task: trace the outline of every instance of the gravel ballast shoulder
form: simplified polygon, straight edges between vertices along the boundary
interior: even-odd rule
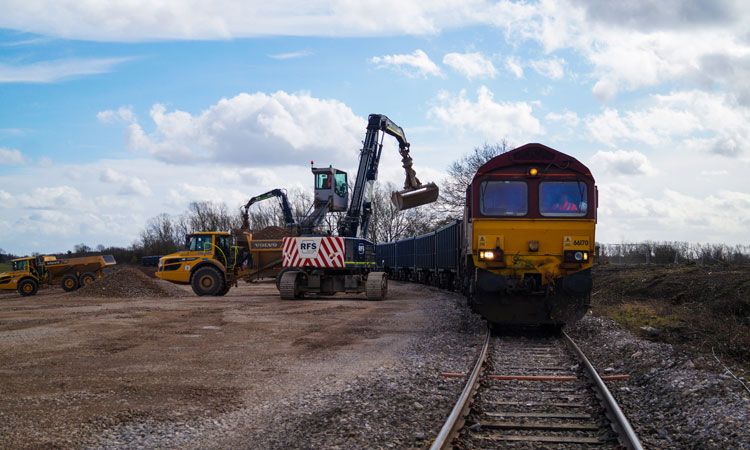
[[[629,374],[629,378],[623,381],[609,382],[608,386],[629,419],[646,449],[750,449],[750,396],[737,381],[716,364],[713,371],[710,362],[701,357],[677,353],[670,344],[652,342],[634,335],[611,320],[588,314],[578,323],[566,330],[581,347],[601,374]]]

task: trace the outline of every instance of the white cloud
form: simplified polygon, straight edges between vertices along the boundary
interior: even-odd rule
[[[451,67],[465,76],[470,80],[474,78],[495,78],[497,71],[492,62],[480,53],[476,52],[472,53],[449,53],[444,56],[443,63]]]
[[[274,166],[292,161],[299,163],[324,153],[331,163],[348,162],[359,148],[367,123],[354,114],[349,107],[339,101],[315,98],[306,93],[289,94],[279,91],[270,95],[263,93],[241,94],[229,99],[223,99],[196,116],[179,110],[168,112],[162,104],[153,105],[149,115],[157,128],[147,135],[137,121],[127,126],[125,134],[126,145],[133,151],[145,151],[161,160],[179,164],[213,161],[229,164],[239,163],[260,166]]]
[[[113,183],[119,185],[118,195],[126,195],[149,196],[153,194],[147,182],[141,178],[133,176],[125,176],[108,167],[107,166],[100,174],[99,180],[106,183]]]
[[[523,68],[521,64],[516,57],[506,57],[505,63],[507,70],[513,74],[517,78],[523,78],[524,74],[523,72]]]
[[[423,50],[417,49],[413,54],[403,54],[387,55],[380,57],[371,57],[370,62],[377,65],[380,68],[392,68],[410,77],[416,77],[421,76],[426,78],[429,76],[442,76],[440,69],[427,55]]]
[[[699,91],[673,92],[667,95],[652,95],[648,105],[642,109],[630,111],[620,114],[619,110],[608,108],[598,115],[587,117],[585,121],[591,135],[597,140],[613,147],[622,141],[640,142],[653,146],[672,144],[679,140],[681,144],[692,149],[705,151],[726,156],[735,157],[745,154],[750,147],[750,131],[747,126],[750,121],[750,111],[746,108],[734,105],[726,99],[725,95],[707,93]]]
[[[40,14],[44,4],[37,1],[6,0],[4,4],[4,14],[0,18],[0,27],[24,31],[47,36],[100,41],[134,41],[176,39],[227,39],[247,37],[288,35],[297,36],[377,36],[403,34],[421,35],[438,33],[443,28],[476,22],[487,6],[485,0],[468,0],[460,3],[444,0],[423,1],[385,0],[375,3],[348,1],[313,0],[302,2],[283,0],[274,2],[223,0],[207,3],[197,0],[145,2],[124,2],[104,3],[92,0],[60,0]],[[387,20],[383,18],[384,11],[388,13]]]
[[[545,119],[550,121],[563,123],[569,127],[574,128],[579,124],[581,120],[576,112],[570,111],[566,111],[562,114],[551,112],[553,113],[548,113],[545,117]]]
[[[557,80],[562,78],[565,73],[564,67],[566,63],[564,59],[555,57],[555,58],[540,60],[534,60],[530,62],[531,67],[539,74],[545,77]]]
[[[592,93],[596,99],[603,103],[610,103],[616,98],[618,89],[616,83],[606,80],[600,80],[595,83],[592,89]]]
[[[37,62],[24,65],[13,65],[0,63],[0,83],[48,83],[80,76],[107,73],[112,71],[115,66],[129,60],[127,58],[104,58],[100,59],[65,59]]]
[[[97,118],[100,122],[108,124],[108,123],[121,122],[130,123],[135,122],[137,118],[132,109],[132,107],[127,107],[123,106],[116,110],[109,110],[101,111],[97,114]]]
[[[25,193],[17,194],[18,206],[22,208],[33,209],[50,209],[48,210],[62,209],[70,211],[81,211],[87,209],[90,205],[84,198],[80,191],[71,186],[61,185],[62,186],[40,187],[36,188],[30,193]]]
[[[0,165],[19,165],[25,164],[29,161],[19,150],[13,149],[9,149],[0,147]]]
[[[642,152],[634,151],[617,150],[615,151],[598,151],[591,159],[593,164],[601,167],[608,172],[620,175],[653,175],[657,173],[656,169],[652,166],[647,157]]]
[[[637,242],[647,240],[725,243],[729,244],[746,242],[746,234],[747,226],[750,222],[750,194],[727,190],[721,190],[711,194],[691,195],[671,189],[660,189],[656,191],[641,191],[630,186],[616,183],[601,183],[599,187],[599,223],[597,240],[611,243],[626,240]]]
[[[316,0],[303,2],[283,1],[274,2],[223,0],[207,3],[196,0],[149,2],[103,3],[90,0],[59,0],[51,10],[36,0],[6,0],[0,22],[0,27],[48,36],[99,41],[133,41],[179,39],[226,39],[263,36],[381,36],[437,34],[444,30],[479,25],[491,25],[503,30],[508,41],[539,41],[547,55],[562,49],[573,49],[594,66],[594,84],[605,79],[610,85],[597,88],[594,95],[609,101],[616,92],[657,85],[664,82],[692,80],[697,83],[715,83],[727,88],[741,101],[750,104],[750,43],[746,37],[750,12],[742,1],[686,2],[675,0],[663,2],[628,2],[612,6],[589,0],[544,0],[536,2],[469,0],[458,3],[446,0],[384,0],[375,4],[364,2]],[[558,76],[560,67],[554,65],[541,69],[546,76]],[[384,11],[399,11],[385,20],[372,20]],[[519,66],[511,63],[510,71],[519,77]]]
[[[545,133],[539,122],[532,114],[532,106],[525,102],[495,102],[491,91],[483,85],[477,92],[477,101],[473,102],[466,97],[466,93],[463,89],[457,96],[452,96],[446,92],[441,92],[438,97],[441,104],[430,109],[427,115],[437,119],[451,127],[467,128],[475,132],[479,132],[487,139],[498,141],[505,139],[522,142],[527,142],[534,136]]]
[[[295,51],[297,52],[292,52],[276,54],[268,55],[270,58],[279,60],[294,59],[300,58],[312,55],[312,52],[308,51]]]

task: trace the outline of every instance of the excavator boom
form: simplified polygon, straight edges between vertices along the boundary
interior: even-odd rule
[[[294,219],[293,215],[286,193],[281,189],[274,189],[263,194],[253,197],[244,205],[242,229],[249,230],[249,207],[255,203],[274,197],[279,197],[282,211],[286,227],[292,227],[296,226],[296,222]]]

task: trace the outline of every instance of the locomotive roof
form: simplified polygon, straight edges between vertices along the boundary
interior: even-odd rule
[[[531,165],[536,164],[546,167],[550,165],[574,171],[586,176],[593,178],[589,169],[575,158],[571,156],[541,144],[537,143],[529,143],[508,152],[499,155],[491,159],[479,168],[475,177],[489,173],[501,168],[517,165]]]

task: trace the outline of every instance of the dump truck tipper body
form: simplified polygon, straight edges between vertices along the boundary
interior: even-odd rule
[[[102,276],[104,268],[116,264],[115,258],[111,254],[94,256],[63,258],[59,259],[53,256],[41,256],[22,258],[12,260],[12,271],[0,274],[0,290],[17,290],[23,296],[35,295],[39,287],[44,284],[49,285],[60,284],[65,291],[73,291],[94,281]]]

